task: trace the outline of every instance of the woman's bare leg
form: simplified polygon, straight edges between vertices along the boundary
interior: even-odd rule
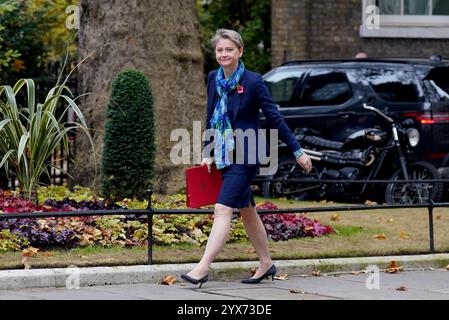
[[[217,203],[215,206],[214,215],[214,219],[212,228],[206,245],[205,251],[202,258],[195,268],[188,273],[189,276],[197,279],[201,278],[207,274],[209,269],[210,265],[223,248],[228,238],[233,210],[233,208]]]
[[[247,234],[255,249],[259,259],[260,265],[253,277],[257,278],[263,275],[273,264],[268,249],[267,234],[263,224],[260,218],[257,213],[256,208],[251,205],[247,208],[243,208],[239,209],[245,228]]]

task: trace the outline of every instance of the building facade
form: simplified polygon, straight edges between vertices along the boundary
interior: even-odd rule
[[[444,57],[449,57],[449,0],[340,0],[336,1],[322,0],[272,0],[272,67],[278,66],[286,61],[308,59],[338,59],[353,58],[359,52],[366,52],[369,57],[429,57],[433,55],[440,55]]]

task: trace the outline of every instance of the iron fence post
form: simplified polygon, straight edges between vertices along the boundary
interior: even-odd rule
[[[153,263],[153,242],[152,238],[153,220],[153,216],[154,210],[152,206],[152,196],[153,192],[150,188],[148,191],[147,189],[148,195],[147,218],[148,232],[148,259],[147,264],[152,265]]]
[[[434,203],[432,199],[428,207],[429,219],[429,234],[430,248],[430,252],[433,253],[435,252],[434,243],[434,234],[433,219],[433,215]]]

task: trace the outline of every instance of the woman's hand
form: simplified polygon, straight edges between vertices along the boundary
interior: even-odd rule
[[[202,165],[207,165],[208,169],[208,172],[211,173],[211,166],[214,161],[213,158],[203,158],[201,164]]]
[[[309,156],[305,153],[304,154],[297,158],[296,159],[297,163],[308,173],[310,173],[312,169],[312,162]]]

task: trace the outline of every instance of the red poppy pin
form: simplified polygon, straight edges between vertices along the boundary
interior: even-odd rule
[[[237,93],[240,94],[244,93],[244,87],[240,85],[238,85],[237,88]]]

